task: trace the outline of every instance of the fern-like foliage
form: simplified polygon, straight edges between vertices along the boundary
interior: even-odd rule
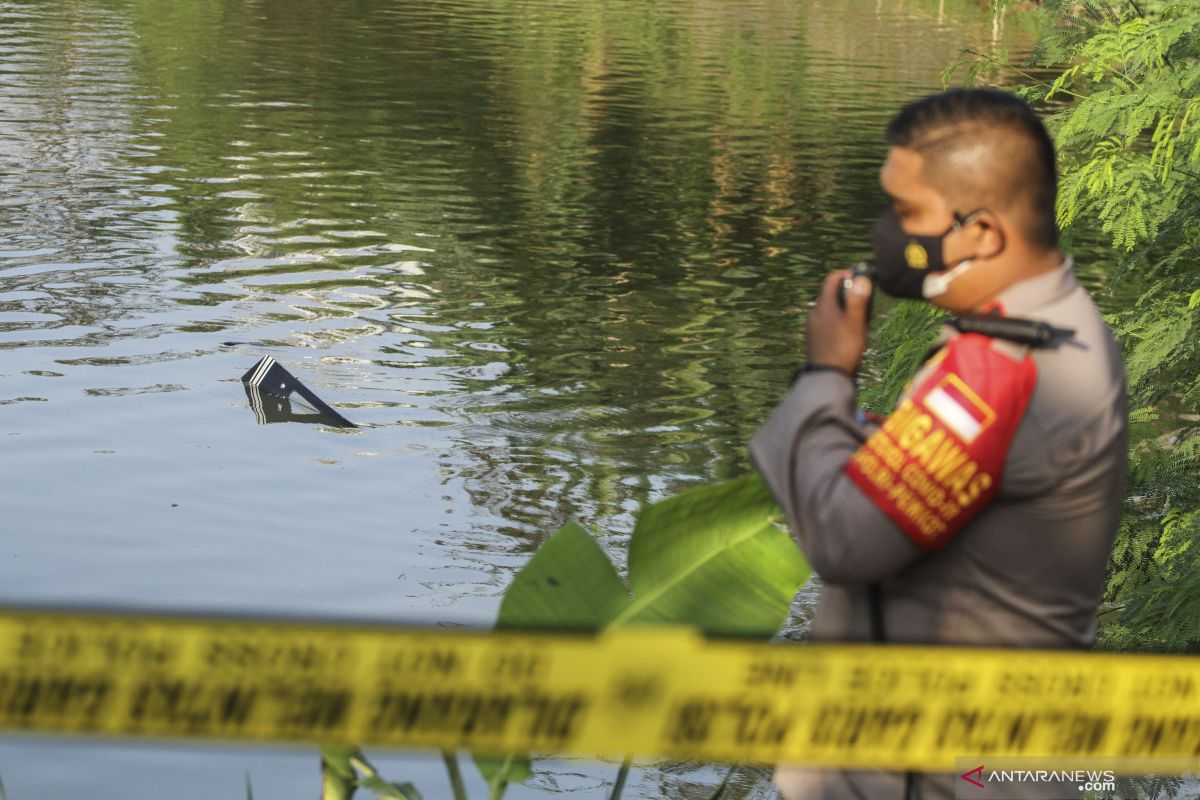
[[[946,314],[927,303],[904,300],[898,303],[872,337],[872,347],[867,356],[867,368],[874,374],[859,396],[859,402],[865,409],[885,414],[894,408],[909,379],[919,368],[934,341]]]
[[[1129,495],[1111,561],[1105,607],[1120,612],[1105,615],[1100,644],[1117,649],[1200,650],[1200,334],[1200,94],[1200,0],[1045,0],[1043,31],[1029,61],[1020,65],[972,51],[943,75],[946,82],[964,66],[966,84],[1003,67],[1021,75],[1020,94],[1034,104],[1043,104],[1059,152],[1060,182],[1057,219],[1068,243],[1075,228],[1098,227],[1111,239],[1113,282],[1141,287],[1138,300],[1109,319],[1123,346],[1132,401]],[[1045,74],[1047,67],[1058,72],[1054,81],[1038,80],[1032,73]]]

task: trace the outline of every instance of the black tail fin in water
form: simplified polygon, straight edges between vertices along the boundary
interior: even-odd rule
[[[291,421],[326,424],[338,427],[357,427],[317,396],[270,356],[265,356],[241,377],[251,405],[260,424]],[[291,401],[294,394],[316,413],[309,413],[293,410]]]

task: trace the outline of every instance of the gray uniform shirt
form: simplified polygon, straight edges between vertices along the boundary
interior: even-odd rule
[[[1087,649],[1094,643],[1107,563],[1123,500],[1127,452],[1127,403],[1122,358],[1112,335],[1090,297],[1076,279],[1069,257],[1060,268],[1012,285],[997,297],[1007,316],[1034,318],[1077,330],[1074,338],[1054,348],[1031,350],[1037,369],[1036,386],[1007,453],[998,494],[940,550],[922,551],[843,471],[846,463],[874,429],[856,422],[854,386],[849,377],[834,370],[803,373],[749,444],[750,458],[784,511],[793,534],[822,582],[809,636],[812,641],[870,641],[869,584],[878,584],[888,642]],[[904,798],[904,773],[820,770],[781,766],[775,778],[788,799]],[[954,776],[948,774],[918,775],[922,798],[952,798]],[[957,334],[947,327],[943,341]],[[1014,347],[994,339],[993,347]]]

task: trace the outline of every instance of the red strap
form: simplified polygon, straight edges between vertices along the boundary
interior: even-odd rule
[[[1036,384],[1036,366],[1029,355],[1018,361],[992,346],[992,339],[978,334],[965,334],[950,341],[940,353],[945,354],[881,426],[853,455],[844,469],[857,486],[921,548],[932,551],[946,545],[971,518],[990,502],[998,491],[1008,450]]]

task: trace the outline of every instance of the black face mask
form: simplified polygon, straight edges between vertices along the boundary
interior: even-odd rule
[[[954,223],[940,235],[912,235],[903,230],[895,213],[891,211],[885,212],[874,224],[872,234],[875,256],[876,281],[883,290],[894,297],[920,299],[933,296],[945,290],[945,285],[933,292],[927,280],[934,273],[946,271],[949,267],[944,260],[943,251],[944,238],[965,224],[982,209],[964,216],[954,213]],[[972,259],[962,259],[957,264],[965,266]]]

